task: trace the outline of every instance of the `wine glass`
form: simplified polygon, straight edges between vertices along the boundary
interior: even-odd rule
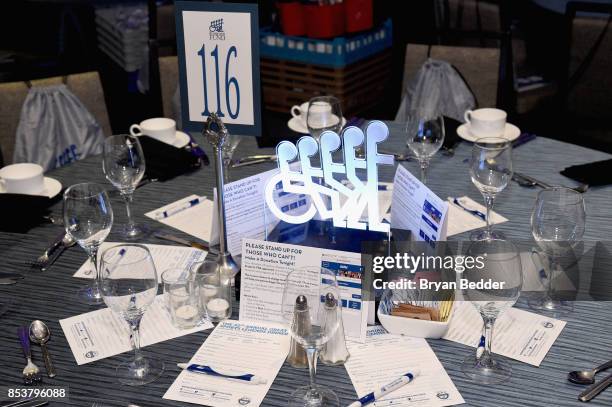
[[[342,127],[342,122],[343,118],[340,101],[335,96],[319,96],[310,99],[308,106],[306,125],[311,136],[318,140],[322,132],[329,130],[333,131],[339,134]]]
[[[504,235],[500,232],[491,230],[491,226],[490,219],[494,201],[498,193],[505,189],[512,177],[513,172],[512,161],[512,151],[511,144],[507,139],[499,137],[487,137],[477,139],[473,146],[470,167],[470,173],[472,182],[483,195],[486,207],[486,230],[472,232],[471,240],[496,239],[504,239]]]
[[[146,358],[142,355],[140,347],[140,334],[139,329],[141,320],[148,307],[152,304],[156,297],[158,289],[158,283],[156,269],[150,252],[147,247],[137,244],[121,244],[111,247],[103,252],[101,260],[101,284],[104,301],[109,308],[124,318],[130,327],[132,345],[135,356],[133,361],[121,363],[116,370],[117,378],[122,384],[135,386],[149,383],[157,379],[163,373],[164,365],[161,360]]]
[[[128,135],[116,135],[105,138],[103,148],[103,171],[106,177],[119,191],[125,202],[126,206],[128,222],[124,227],[122,231],[123,237],[127,239],[134,239],[143,235],[146,231],[144,226],[136,224],[133,219],[130,206],[133,196],[134,191],[144,175],[145,171],[145,160],[143,151],[140,142],[136,136]]]
[[[242,136],[230,134],[225,140],[222,149],[222,153],[224,169],[224,179],[225,183],[230,183],[229,170],[230,166],[233,155],[242,138]]]
[[[529,304],[531,308],[555,314],[562,314],[573,309],[570,303],[556,299],[553,281],[558,272],[562,271],[557,259],[571,253],[576,245],[582,238],[585,230],[586,214],[584,201],[581,193],[565,187],[552,187],[540,191],[537,196],[536,201],[531,217],[531,228],[534,239],[542,250],[544,255],[548,257],[547,290],[543,298],[529,300]]]
[[[330,295],[336,299],[340,299],[339,289],[335,274],[329,270],[315,267],[307,267],[293,270],[287,275],[283,294],[282,313],[283,317],[289,324],[290,335],[305,349],[308,359],[310,374],[310,385],[301,387],[294,391],[289,398],[288,402],[289,406],[339,406],[339,400],[337,396],[331,389],[317,385],[315,380],[317,359],[321,347],[328,342],[338,328],[339,324],[341,301],[337,301],[333,317],[329,313],[329,308],[325,307],[322,300]]]
[[[481,259],[483,268],[477,267],[466,269],[461,277],[469,283],[477,283],[489,281],[493,284],[497,283],[500,287],[466,289],[462,291],[464,300],[471,302],[481,315],[484,325],[483,329],[485,340],[485,345],[482,352],[472,352],[464,361],[462,365],[462,372],[476,383],[495,384],[506,381],[511,377],[512,371],[510,364],[492,355],[493,329],[497,318],[507,309],[513,306],[520,296],[523,282],[522,266],[519,251],[515,245],[509,241],[493,239],[476,241],[471,244],[466,253],[467,258]]]
[[[431,159],[441,147],[444,141],[445,135],[444,120],[442,115],[428,114],[415,110],[408,110],[406,113],[406,121],[404,125],[404,130],[406,134],[406,143],[411,152],[413,153],[419,162],[421,171],[421,182],[425,185],[427,180],[426,173]]]
[[[92,183],[83,183],[70,186],[63,194],[63,216],[66,233],[70,235],[87,254],[95,273],[93,283],[80,289],[77,293],[79,299],[89,305],[101,304],[103,300],[100,290],[100,275],[98,270],[97,255],[99,248],[110,232],[113,222],[113,213],[107,193],[102,186]]]

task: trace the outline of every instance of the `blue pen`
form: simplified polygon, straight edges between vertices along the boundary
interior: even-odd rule
[[[481,358],[483,353],[484,353],[486,343],[486,339],[484,335],[481,335],[481,337],[479,343],[477,347],[476,354],[476,358],[479,359]]]
[[[362,397],[358,400],[350,404],[349,407],[361,407],[375,401],[396,390],[413,381],[415,376],[418,375],[418,370],[413,373],[410,372],[405,374],[384,386],[378,390],[370,393]]]
[[[188,209],[202,202],[201,198],[196,198],[184,203],[175,205],[168,209],[164,211],[156,213],[154,217],[156,220],[168,218],[169,217],[184,210]]]
[[[480,218],[484,221],[486,221],[486,215],[480,211],[469,209],[463,206],[458,199],[457,197],[453,198],[453,203],[459,207],[467,212],[472,214]]]
[[[233,380],[237,380],[247,382],[254,384],[266,384],[267,380],[252,374],[244,373],[246,374],[227,374],[216,371],[209,366],[204,365],[190,364],[179,363],[177,366],[182,369],[194,373],[202,374],[224,378]]]

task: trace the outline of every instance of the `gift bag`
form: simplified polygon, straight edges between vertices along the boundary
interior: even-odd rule
[[[101,126],[78,98],[64,85],[57,85],[31,88],[22,107],[19,124],[16,132],[15,149],[13,159],[13,163],[26,162],[35,163],[41,165],[45,171],[62,166],[94,154],[101,154],[104,136]]]

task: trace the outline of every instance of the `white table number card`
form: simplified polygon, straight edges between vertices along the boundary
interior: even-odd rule
[[[183,1],[175,1],[178,56],[183,128],[190,131],[201,131],[206,120],[211,113],[216,113],[223,121],[231,133],[259,136],[261,132],[260,101],[258,11],[256,4],[247,4]]]

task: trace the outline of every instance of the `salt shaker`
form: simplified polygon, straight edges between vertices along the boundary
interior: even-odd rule
[[[296,298],[292,323],[293,328],[300,336],[307,335],[311,328],[311,323],[308,308],[307,300],[305,296],[301,295]],[[308,368],[308,361],[306,351],[292,336],[290,344],[290,349],[287,357],[287,361],[292,367],[299,368]]]
[[[319,358],[323,364],[330,365],[340,365],[345,363],[350,355],[346,346],[341,310],[338,306],[338,301],[332,293],[328,293],[325,298],[324,306],[325,320],[323,330],[333,329],[338,325],[328,342],[322,348]]]

